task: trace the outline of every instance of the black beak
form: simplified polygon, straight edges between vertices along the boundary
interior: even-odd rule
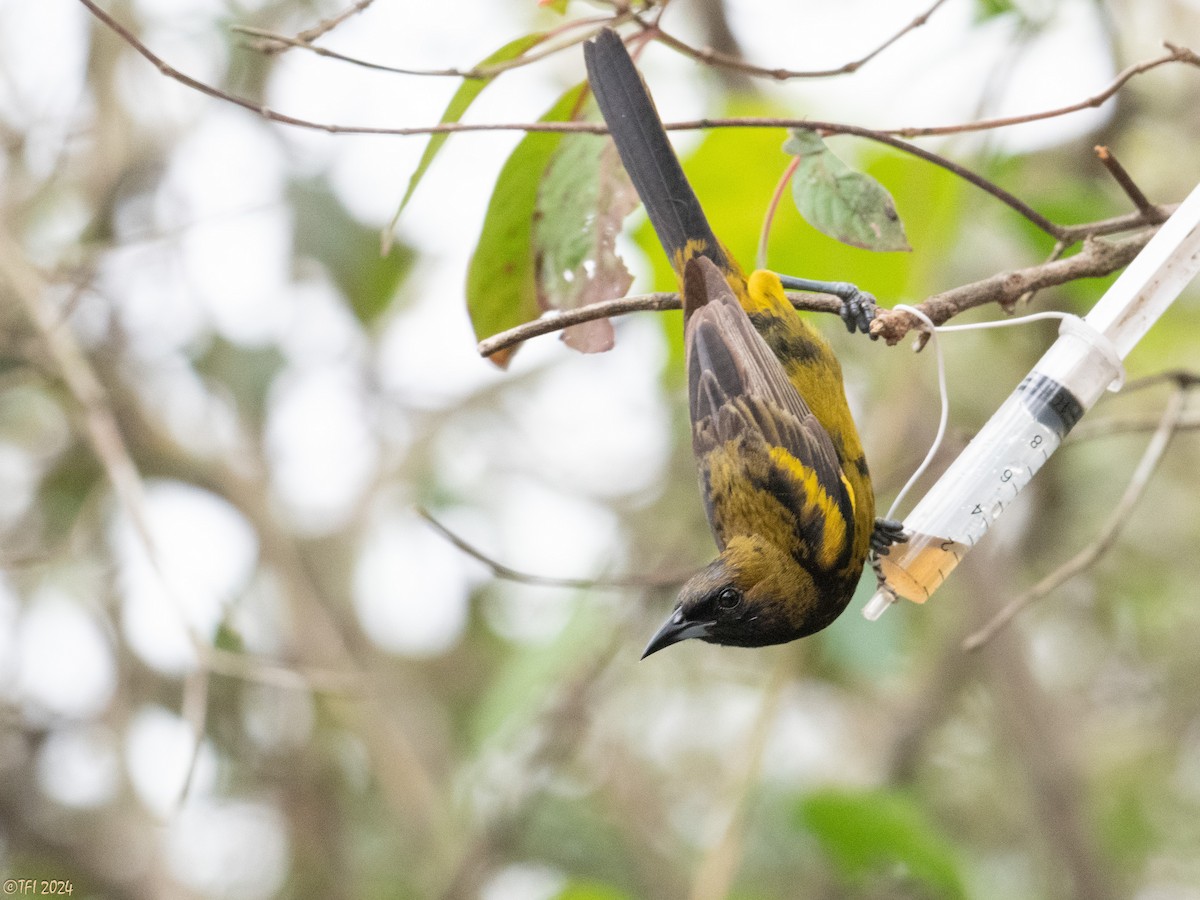
[[[673,613],[649,641],[642,655],[642,659],[671,645],[690,638],[702,638],[708,636],[712,622],[696,622],[688,620],[684,614],[682,608],[676,608]]]

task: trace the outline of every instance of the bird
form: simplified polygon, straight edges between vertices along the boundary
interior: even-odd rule
[[[826,339],[798,314],[785,295],[785,285],[837,293],[843,300],[841,315],[849,330],[868,331],[875,300],[850,283],[787,279],[765,269],[746,273],[716,237],[668,139],[652,99],[619,34],[607,27],[583,45],[589,85],[623,164],[679,280],[684,310],[685,354],[693,448],[705,512],[720,555],[683,585],[672,613],[647,644],[642,658],[683,640],[696,639],[725,646],[758,647],[788,642],[821,631],[847,607],[871,550],[882,553],[905,535],[899,522],[875,518],[875,498],[862,445],[846,399],[840,365]]]

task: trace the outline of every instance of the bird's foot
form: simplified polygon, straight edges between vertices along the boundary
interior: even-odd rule
[[[833,294],[842,300],[842,306],[838,313],[850,333],[858,331],[864,334],[870,334],[870,323],[875,318],[877,303],[874,296],[860,289],[852,283],[815,280],[780,275],[780,280],[785,289]],[[872,339],[876,339],[878,335],[871,335]]]
[[[911,534],[905,531],[902,521],[877,517],[870,541],[871,549],[876,556],[886,555],[893,544],[907,542]]]

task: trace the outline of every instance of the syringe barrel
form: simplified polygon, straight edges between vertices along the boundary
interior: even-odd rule
[[[1053,453],[1076,422],[1122,374],[1120,359],[1107,339],[1078,318],[1065,319],[1060,336],[906,519],[905,525],[912,535],[907,543],[895,546],[882,560],[884,574],[895,592],[919,603],[927,599]]]

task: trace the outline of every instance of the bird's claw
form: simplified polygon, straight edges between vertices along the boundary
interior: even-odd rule
[[[876,316],[877,302],[873,295],[861,290],[854,285],[849,283],[838,286],[845,288],[844,292],[838,291],[837,295],[841,297],[843,302],[839,315],[850,333],[860,332],[869,335],[875,340],[878,336],[870,333],[870,323]]]
[[[902,521],[883,518],[876,518],[873,532],[870,541],[871,548],[876,556],[883,556],[887,554],[893,544],[907,542],[911,534],[905,530]]]
[[[842,300],[842,305],[838,313],[850,333],[857,331],[869,335],[874,341],[879,336],[870,333],[870,325],[876,314],[877,304],[874,296],[847,282],[833,282],[779,275],[781,283],[786,289],[834,294]]]

